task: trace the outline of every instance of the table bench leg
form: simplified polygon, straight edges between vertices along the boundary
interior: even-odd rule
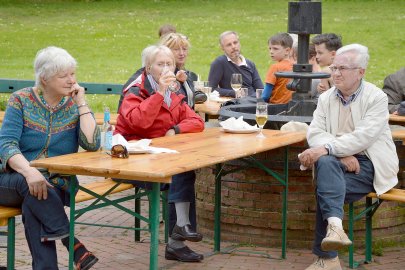
[[[135,230],[135,242],[140,242],[140,227],[141,221],[139,218],[135,217],[135,228],[136,228],[139,230]],[[136,198],[135,201],[135,212],[139,214],[141,214],[141,203],[140,198]],[[139,194],[138,193],[140,189],[139,187],[135,187],[135,194]]]
[[[150,194],[149,202],[151,207],[150,216],[149,218],[150,222],[151,237],[150,250],[150,269],[158,269],[158,259],[159,237],[159,223],[160,201],[160,183],[152,183],[152,190]]]
[[[7,269],[14,269],[15,257],[15,217],[11,217],[8,219],[7,244]]]
[[[287,219],[288,199],[287,201],[288,195],[288,147],[285,147],[284,160],[284,182],[283,199],[282,220],[282,252],[281,256],[283,260],[284,259],[286,258],[286,252],[287,232]]]
[[[74,269],[73,265],[74,259],[74,246],[75,226],[75,197],[74,195],[77,188],[77,183],[75,179],[75,176],[71,176],[70,179],[70,195],[71,193],[70,200],[70,208],[69,237],[69,263],[68,261],[69,270],[73,270]]]
[[[221,234],[221,176],[222,164],[217,164],[216,166],[215,187],[215,203],[214,214],[215,212],[214,219],[214,252],[219,252],[220,250]]]

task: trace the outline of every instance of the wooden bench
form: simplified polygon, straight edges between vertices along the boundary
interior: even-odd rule
[[[15,257],[15,217],[21,215],[21,209],[13,207],[0,206],[0,226],[7,226],[7,231],[4,232],[0,232],[0,235],[4,235],[7,236],[7,269],[14,269]],[[109,178],[105,179],[96,181],[83,185],[83,187],[94,192],[99,195],[113,194],[134,188],[133,184],[126,184],[124,183],[120,184]],[[79,190],[75,198],[76,203],[78,203],[90,200],[95,199],[95,197],[81,190]]]
[[[115,94],[120,95],[122,90],[123,84],[99,83],[94,83],[80,82],[79,84],[84,87],[87,94]],[[0,93],[11,93],[22,88],[31,87],[35,85],[35,81],[31,80],[24,80],[10,79],[0,78]],[[103,124],[104,118],[103,113],[94,113],[96,121],[99,125]],[[116,121],[118,114],[114,113],[111,113],[111,121],[110,119],[111,124],[116,125]],[[0,123],[2,123],[4,116],[4,112],[0,110]]]
[[[349,203],[349,237],[353,243],[349,248],[349,268],[357,268],[359,262],[354,262],[354,222],[360,219],[365,216],[366,225],[365,223],[366,230],[365,233],[365,260],[359,263],[372,263],[372,218],[374,214],[377,210],[380,205],[385,201],[392,201],[396,202],[405,203],[405,190],[401,189],[393,188],[387,192],[377,197],[377,194],[373,192],[368,194],[366,197],[365,209],[358,214],[354,216],[354,208],[353,203]]]

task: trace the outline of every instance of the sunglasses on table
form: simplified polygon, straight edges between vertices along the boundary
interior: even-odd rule
[[[112,145],[111,151],[110,153],[106,153],[108,154],[112,157],[119,158],[128,158],[129,156],[128,150],[127,149],[124,145],[118,144],[113,146]]]

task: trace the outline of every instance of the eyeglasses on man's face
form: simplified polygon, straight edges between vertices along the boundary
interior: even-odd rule
[[[337,71],[339,71],[339,73],[345,72],[345,71],[349,70],[358,69],[362,69],[359,67],[354,67],[340,66],[336,66],[332,65],[330,66],[329,67],[329,68],[331,71],[333,73]]]
[[[111,147],[111,153],[107,153],[111,156],[117,158],[128,158],[129,156],[129,155],[128,151],[126,147],[120,144],[118,144]]]

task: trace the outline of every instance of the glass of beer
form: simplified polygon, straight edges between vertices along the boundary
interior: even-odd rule
[[[260,131],[256,137],[261,138],[265,138],[265,136],[263,134],[262,130],[267,121],[268,117],[267,108],[267,103],[262,102],[258,102],[256,106],[256,122],[260,129]]]

